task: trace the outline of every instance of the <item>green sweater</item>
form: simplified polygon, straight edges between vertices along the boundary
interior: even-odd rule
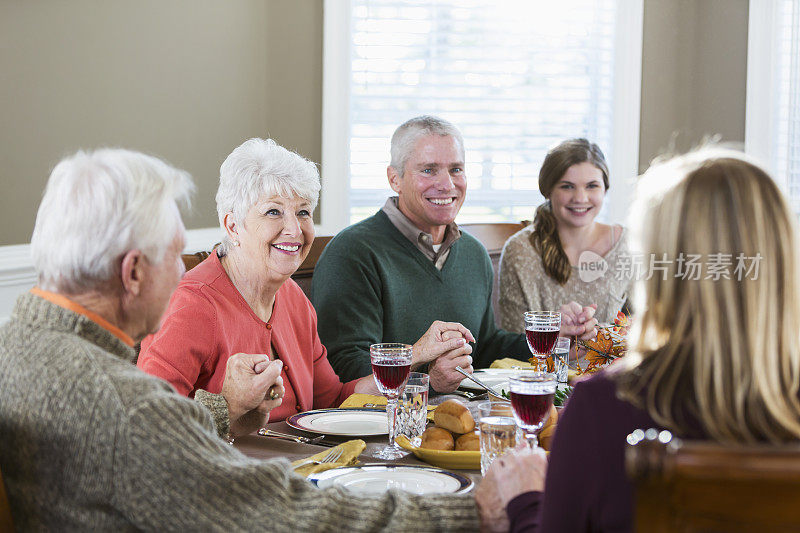
[[[524,335],[508,333],[496,327],[491,304],[493,273],[490,259],[485,249],[476,239],[465,233],[453,244],[441,272],[395,227],[383,212],[377,214],[340,232],[325,248],[315,268],[312,284],[312,300],[317,312],[320,338],[327,349],[330,363],[344,382],[371,374],[369,347],[372,343],[391,342],[415,343],[435,320],[459,322],[469,329],[478,341],[473,352],[474,367],[485,367],[498,357],[529,358],[529,352]]]
[[[209,412],[199,403],[178,395],[168,383],[146,374],[132,364],[133,350],[91,320],[28,293],[19,298],[10,321],[0,329],[0,464],[16,528],[20,531],[301,531],[473,531],[479,528],[474,500],[471,495],[436,495],[418,496],[396,491],[376,495],[355,494],[339,488],[320,490],[294,473],[286,459],[261,461],[246,457],[218,437]]]

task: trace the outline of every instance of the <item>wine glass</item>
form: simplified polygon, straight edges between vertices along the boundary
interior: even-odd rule
[[[558,311],[530,311],[524,313],[525,328],[527,341],[530,351],[539,361],[538,368],[542,368],[542,363],[552,352],[558,338],[561,325],[561,313]]]
[[[530,447],[534,450],[538,445],[537,433],[548,419],[553,403],[557,385],[556,377],[553,373],[535,372],[524,372],[510,378],[509,383],[511,404],[517,424],[525,433],[525,437]]]
[[[387,413],[389,425],[389,444],[374,454],[376,458],[388,460],[397,459],[408,454],[395,443],[396,429],[396,409],[399,397],[405,385],[409,375],[412,359],[412,346],[407,344],[393,343],[379,343],[370,346],[370,355],[374,379],[379,390],[387,399]]]

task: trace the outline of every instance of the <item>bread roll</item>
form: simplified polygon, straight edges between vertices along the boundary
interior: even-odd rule
[[[540,446],[549,452],[550,450],[550,445],[553,444],[553,437],[556,433],[556,426],[548,426],[539,432],[539,446]]]
[[[539,445],[546,450],[550,451],[550,448],[557,424],[556,424],[558,417],[558,410],[552,405],[548,419],[540,432],[539,431],[538,437]]]
[[[480,449],[479,435],[475,432],[472,432],[459,436],[455,443],[455,451],[479,451]]]
[[[551,406],[548,417],[542,429],[552,426],[556,425],[558,417],[558,410],[555,406]]]
[[[469,410],[461,403],[456,400],[447,400],[438,406],[434,412],[434,422],[436,426],[446,429],[457,434],[465,434],[473,431],[475,427],[475,422],[473,417]]]
[[[450,451],[454,449],[454,442],[452,434],[448,431],[444,429],[436,427],[428,427],[421,437],[421,441],[420,448]]]

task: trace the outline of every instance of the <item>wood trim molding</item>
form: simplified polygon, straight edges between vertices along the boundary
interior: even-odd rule
[[[5,323],[10,316],[14,303],[19,295],[30,289],[36,282],[36,274],[32,263],[29,244],[0,246],[0,324]],[[188,230],[186,234],[187,244],[184,253],[192,253],[202,250],[209,250],[216,243],[220,241],[223,235],[221,229],[217,227]]]

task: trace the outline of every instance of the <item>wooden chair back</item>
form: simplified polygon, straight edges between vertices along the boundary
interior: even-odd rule
[[[11,513],[10,504],[5,490],[5,486],[2,477],[2,473],[0,473],[0,532],[13,532],[14,528]]]
[[[459,224],[459,228],[476,238],[486,248],[492,262],[494,276],[492,292],[492,304],[496,323],[499,325],[498,303],[499,299],[499,280],[498,276],[500,259],[503,247],[506,241],[514,234],[523,228],[528,224],[522,223],[476,223],[472,224]]]
[[[210,255],[211,251],[200,251],[190,254],[183,254],[182,258],[187,272],[198,265]],[[214,248],[217,246],[215,244]]]
[[[626,454],[626,468],[635,485],[635,531],[669,532],[800,531],[800,444],[786,447],[762,446],[732,447],[706,442],[682,442],[665,432],[637,430],[629,436]]]

